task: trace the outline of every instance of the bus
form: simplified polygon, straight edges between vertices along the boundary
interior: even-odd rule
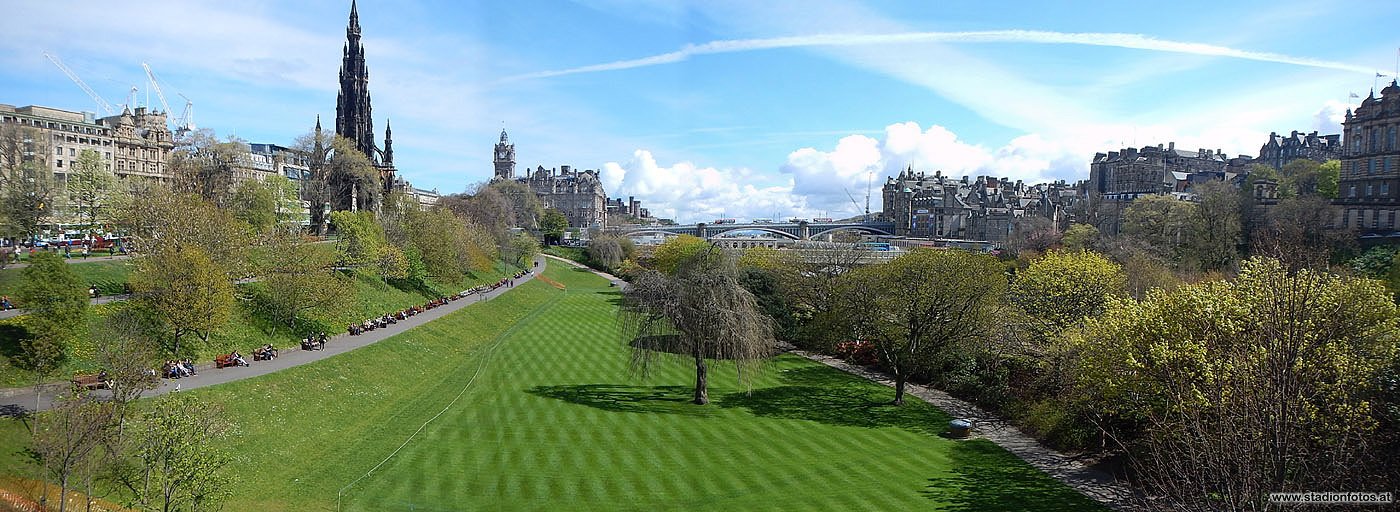
[[[816,218],[812,219],[812,222],[823,223],[828,223],[833,222],[833,218],[819,217],[821,218]]]
[[[731,218],[723,218],[721,219],[716,219],[712,224],[735,224],[737,219]]]
[[[863,242],[859,244],[862,249],[877,251],[891,251],[892,249],[891,244],[887,242]]]

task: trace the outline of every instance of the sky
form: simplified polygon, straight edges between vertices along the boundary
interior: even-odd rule
[[[1231,155],[1256,155],[1270,132],[1339,132],[1344,110],[1391,80],[1400,65],[1400,2],[1386,0],[1319,2],[1313,0],[1125,2],[943,0],[937,2],[658,0],[489,1],[485,0],[363,0],[358,6],[368,64],[377,135],[392,121],[396,166],[416,187],[458,193],[492,177],[492,149],[503,127],[516,145],[518,173],[541,166],[599,170],[609,197],[635,196],[655,215],[689,223],[720,218],[848,217],[880,206],[880,185],[902,169],[1039,182],[1086,179],[1093,153],[1175,142],[1178,148],[1220,149]],[[287,144],[311,130],[318,115],[333,130],[340,60],[350,5],[348,0],[271,1],[149,0],[121,7],[71,0],[0,0],[0,103],[97,112],[97,105],[42,54],[52,52],[111,104],[161,105],[140,64],[149,63],[176,117],[189,97],[197,126],[253,142]]]

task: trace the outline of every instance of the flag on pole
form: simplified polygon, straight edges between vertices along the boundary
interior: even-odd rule
[[[1377,72],[1376,74],[1376,78],[1383,78],[1387,75],[1380,74],[1382,73]]]
[[[1360,98],[1358,97],[1360,96],[1356,93],[1353,92],[1349,94],[1349,98],[1354,99]]]

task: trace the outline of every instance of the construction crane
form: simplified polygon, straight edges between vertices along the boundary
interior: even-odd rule
[[[193,103],[190,99],[177,91],[177,95],[186,100],[186,104],[184,110],[176,124],[176,133],[178,134],[195,130]]]
[[[178,134],[194,130],[193,117],[193,104],[191,100],[182,94],[177,92],[177,95],[186,100],[185,109],[179,119],[173,119],[175,122],[175,132]],[[171,119],[172,111],[153,71],[148,64],[143,62],[142,65],[148,77],[151,87],[155,92],[168,119]]]
[[[171,110],[160,86],[151,68],[147,63],[143,62],[142,66],[148,77],[151,87],[155,92],[162,106],[164,112],[168,115],[170,114]]]
[[[58,57],[47,52],[42,53],[49,60],[95,101],[99,108],[106,112],[107,115],[116,115],[117,113],[111,104],[101,97],[94,91],[72,71],[66,66],[62,62]]]

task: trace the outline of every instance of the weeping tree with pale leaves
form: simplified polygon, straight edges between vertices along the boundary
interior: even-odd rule
[[[693,362],[696,373],[694,403],[701,406],[708,403],[708,360],[729,361],[736,365],[740,384],[749,387],[762,362],[776,353],[772,320],[763,313],[753,295],[740,284],[734,260],[716,247],[710,246],[696,252],[684,260],[670,274],[649,270],[640,273],[624,291],[620,312],[623,337],[632,347],[630,369],[645,378],[661,360]]]

